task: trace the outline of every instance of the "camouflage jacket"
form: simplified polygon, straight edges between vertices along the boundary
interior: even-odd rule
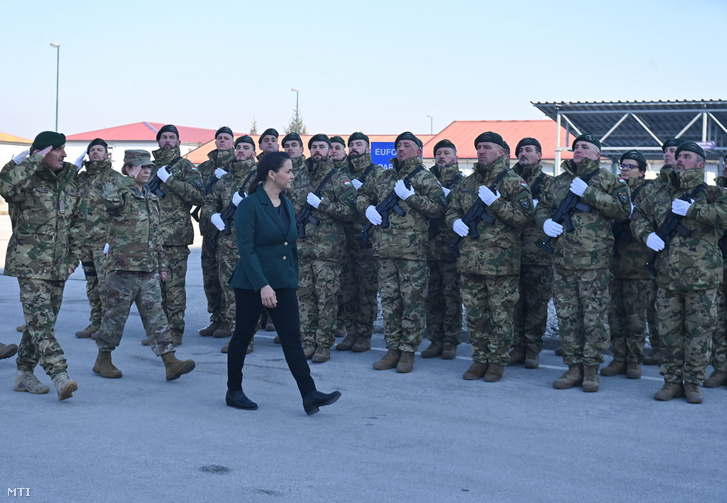
[[[190,211],[193,205],[201,205],[203,201],[203,183],[200,175],[192,163],[186,159],[179,159],[171,168],[172,177],[160,186],[166,197],[159,199],[159,205],[161,213],[161,228],[162,238],[165,246],[186,246],[193,243],[194,237],[194,230],[191,222]],[[153,179],[158,168],[170,164],[180,156],[179,148],[168,150],[157,149],[153,153],[156,167],[151,175]]]
[[[543,191],[535,215],[536,225],[542,229],[545,221],[552,217],[557,208],[570,191],[570,185],[575,177],[583,176],[597,169],[599,170],[591,179],[580,201],[591,207],[590,212],[576,210],[572,217],[574,228],[572,232],[565,231],[557,238],[550,240],[554,251],[554,266],[562,270],[587,270],[609,268],[612,255],[614,241],[612,227],[613,220],[622,220],[628,218],[631,210],[630,193],[625,181],[610,171],[599,167],[599,161],[585,159],[576,166],[571,159],[562,162],[561,167],[564,171],[554,178],[550,190]]]
[[[214,189],[217,184],[218,179],[215,174],[215,169],[221,168],[228,172],[231,164],[235,162],[234,149],[222,151],[216,149],[208,153],[208,160],[200,164],[197,169],[202,179],[202,183],[204,188],[204,197],[206,198]],[[199,224],[200,232],[203,236],[211,236],[216,228],[210,224],[209,219],[200,218]]]
[[[306,167],[306,160],[305,155],[292,159],[294,179],[290,190],[286,192],[286,196],[290,199],[297,214],[307,201],[308,188],[308,175]]]
[[[13,232],[8,243],[4,275],[44,280],[63,281],[67,280],[69,268],[75,269],[79,262],[84,244],[83,217],[80,194],[75,179],[77,169],[75,165],[63,162],[63,169],[56,173],[42,163],[43,158],[38,153],[28,157],[21,163],[3,171],[0,177],[0,195],[12,206],[14,214]]]
[[[630,217],[629,219],[615,222],[613,224],[614,239],[613,258],[611,265],[611,271],[614,277],[620,279],[648,279],[653,278],[644,266],[651,251],[645,244],[638,240],[634,239],[630,229]],[[647,189],[653,182],[642,178],[626,180],[632,197],[632,202],[636,207],[643,200]]]
[[[350,179],[356,179],[363,183],[368,179],[376,176],[383,168],[371,162],[371,155],[367,153],[353,159],[347,156],[347,164],[341,171]],[[366,243],[360,235],[361,231],[368,221],[364,215],[357,211],[353,221],[344,223],[344,228],[346,236],[346,247],[350,250],[371,250],[371,243]]]
[[[393,168],[378,170],[370,175],[358,191],[356,197],[356,206],[360,214],[364,216],[368,206],[381,204],[393,191],[397,181],[405,179],[421,166],[423,169],[419,170],[411,180],[410,185],[416,193],[405,200],[399,200],[398,205],[406,214],[402,216],[392,210],[389,215],[389,227],[385,229],[378,225],[372,227],[367,235],[372,242],[374,256],[384,259],[400,259],[425,261],[429,237],[429,223],[432,218],[440,218],[445,213],[446,205],[443,189],[432,173],[421,165],[421,157],[414,157],[401,162],[395,158],[391,160]]]
[[[308,222],[305,228],[307,237],[298,239],[298,249],[299,257],[304,258],[323,260],[338,260],[342,258],[345,247],[345,237],[343,225],[345,221],[352,221],[357,213],[354,204],[355,190],[348,177],[337,170],[334,175],[329,179],[319,194],[322,200],[318,208],[312,210],[311,215],[319,220],[319,225]],[[334,168],[332,158],[315,164],[311,158],[306,161],[307,183],[306,197],[309,192],[314,192]]]
[[[462,239],[459,244],[460,255],[457,268],[463,273],[491,276],[518,275],[520,267],[521,248],[520,241],[520,229],[532,223],[533,215],[532,195],[529,188],[523,179],[507,168],[504,156],[489,165],[475,164],[473,173],[462,182],[457,190],[452,192],[446,215],[447,226],[451,229],[455,221],[464,217],[479,199],[478,191],[480,186],[491,187],[499,175],[505,171],[496,188],[501,195],[492,205],[486,208],[486,213],[496,220],[490,224],[481,219],[476,226],[480,235],[478,239],[473,239],[469,236]]]
[[[727,229],[720,239],[720,249],[722,253],[724,274],[723,277],[723,282],[727,281]],[[727,188],[727,176],[721,176],[715,177],[714,182],[718,187]]]
[[[521,231],[521,244],[522,248],[521,265],[542,266],[550,266],[553,262],[553,256],[538,246],[546,236],[541,226],[536,225],[534,219],[532,223],[524,227]],[[533,201],[534,209],[537,208],[542,193],[552,189],[553,176],[543,173],[541,163],[534,166],[523,167],[517,162],[513,167],[513,171],[525,181],[531,189]]]
[[[9,201],[6,201],[8,208],[8,215],[10,219],[11,223],[11,229],[14,229],[17,218],[17,213],[16,206]],[[0,170],[0,178],[6,172],[16,166],[16,164],[12,158],[8,163],[3,166],[2,170]]]
[[[102,193],[103,187],[107,184],[116,184],[128,178],[113,169],[111,161],[85,161],[85,171],[79,171],[76,177],[83,203],[85,228],[87,245],[96,248],[103,247],[106,242],[107,232],[107,214]]]
[[[446,223],[444,216],[437,219],[431,219],[429,229],[429,242],[427,252],[427,256],[428,260],[456,261],[457,259],[450,248],[451,243],[457,236]],[[435,176],[442,186],[450,190],[449,195],[445,197],[448,203],[450,201],[454,193],[460,186],[465,178],[459,169],[458,163],[455,163],[451,166],[440,169],[434,165],[429,171]]]
[[[217,229],[210,221],[212,215],[216,213],[223,213],[232,202],[233,195],[239,191],[243,183],[247,183],[244,189],[245,194],[249,194],[249,187],[255,177],[257,169],[257,161],[253,159],[242,161],[237,161],[229,165],[228,173],[222,176],[212,190],[205,198],[201,211],[200,222],[207,222],[214,231],[206,237],[211,237]],[[238,252],[234,226],[234,213],[233,218],[226,222],[226,229],[218,233],[217,246],[229,249],[234,253]]]
[[[344,159],[339,161],[333,161],[334,167],[339,170],[343,169],[348,166],[348,156],[344,156]]]
[[[692,193],[694,202],[681,220],[681,225],[691,232],[687,238],[676,231],[672,237],[670,246],[658,253],[655,265],[657,272],[656,280],[659,287],[671,290],[688,291],[701,290],[718,287],[723,278],[723,262],[718,242],[727,227],[727,192],[719,187],[708,185],[693,195],[693,191],[704,182],[704,169],[692,169],[685,171],[675,171],[670,174],[669,184],[662,184],[659,189],[647,199],[642,200],[632,216],[631,229],[635,238],[645,243],[649,235],[661,226],[671,210],[673,200],[688,192]]]
[[[109,218],[109,222],[106,241],[109,245],[106,266],[107,271],[158,272],[168,271],[160,228],[160,207],[158,198],[146,189],[140,190],[128,176],[121,180],[105,184],[102,190],[102,195]]]

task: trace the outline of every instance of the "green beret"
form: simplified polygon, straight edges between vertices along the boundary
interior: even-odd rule
[[[423,144],[422,141],[413,134],[412,133],[407,131],[401,134],[396,138],[395,143],[395,148],[401,140],[409,140],[414,142],[419,148],[423,148]]]
[[[217,130],[215,134],[215,140],[219,134],[227,134],[232,137],[234,138],[234,135],[232,131],[229,127],[225,126],[224,126]]]
[[[685,141],[678,146],[674,157],[678,157],[679,153],[683,151],[687,151],[695,153],[706,159],[706,156],[703,148],[696,143],[695,142]]]
[[[541,151],[542,149],[541,145],[537,139],[531,137],[527,137],[520,140],[517,145],[515,154],[518,155],[521,148],[522,147],[531,145],[536,147],[538,151]]]
[[[353,141],[358,140],[362,140],[366,142],[368,144],[370,144],[369,137],[361,132],[356,132],[349,136],[348,141],[348,146],[350,146]]]
[[[619,162],[622,163],[625,159],[629,159],[633,160],[637,162],[641,171],[645,171],[647,166],[647,162],[645,156],[640,152],[636,150],[630,150],[622,154]]]
[[[334,136],[330,138],[331,143],[335,142],[338,143],[339,143],[345,147],[346,146],[345,142],[342,137],[338,136]]]
[[[503,148],[505,151],[505,152],[509,154],[511,150],[509,146],[506,141],[503,140]]]
[[[248,135],[243,135],[239,137],[238,137],[236,141],[235,142],[235,146],[236,146],[241,143],[247,143],[255,147],[255,144],[253,139]]]
[[[43,131],[36,136],[30,148],[31,151],[40,151],[50,146],[54,148],[61,148],[66,142],[66,138],[64,134],[51,131]]]
[[[684,139],[678,138],[668,138],[670,139],[666,140],[662,146],[662,151],[665,152],[667,148],[672,147],[677,147],[685,141]]]
[[[275,136],[276,140],[280,137],[276,129],[272,128],[268,128],[263,132],[259,138],[259,143],[261,144],[264,137],[270,135]]]
[[[500,135],[496,133],[492,132],[486,132],[481,134],[475,139],[474,143],[475,149],[477,149],[477,145],[482,142],[494,143],[504,148],[504,141]]]
[[[93,140],[92,140],[87,147],[86,151],[88,152],[94,146],[100,145],[103,146],[108,152],[108,146],[106,142],[102,139],[101,138],[97,138]]]
[[[590,134],[582,134],[575,139],[572,144],[572,150],[576,150],[575,149],[576,144],[580,141],[588,142],[596,146],[600,151],[602,147],[600,140],[596,137]]]
[[[302,140],[299,134],[294,132],[293,132],[286,134],[281,143],[284,147],[288,141],[298,141],[302,147],[303,143]]]
[[[320,133],[311,137],[308,143],[308,147],[310,151],[313,142],[324,142],[331,146],[331,141],[327,135]]]
[[[176,134],[178,141],[180,137],[178,130],[175,126],[170,124],[171,125],[167,125],[163,126],[157,133],[156,138],[157,143],[159,141],[162,134],[166,132],[170,132]]]
[[[435,144],[433,151],[433,154],[436,155],[437,151],[441,148],[449,148],[453,150],[456,154],[456,148],[454,144],[448,139],[444,139]]]

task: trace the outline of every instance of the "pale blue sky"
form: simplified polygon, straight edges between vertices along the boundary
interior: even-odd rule
[[[283,130],[295,110],[295,88],[300,88],[300,110],[309,132],[387,134],[409,130],[421,134],[428,133],[432,114],[435,133],[454,120],[543,119],[530,101],[571,101],[727,99],[727,1],[613,0],[607,2],[506,0],[502,1],[395,1],[340,2],[322,0],[262,2],[137,1],[3,1],[2,60],[5,73],[0,88],[2,103],[0,131],[30,138],[41,130],[54,128],[56,52],[49,42],[61,43],[60,131],[71,134],[145,120],[208,128],[228,125],[237,131],[247,131],[255,116],[260,130],[271,126]]]

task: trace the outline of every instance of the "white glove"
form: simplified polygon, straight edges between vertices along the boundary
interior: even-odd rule
[[[235,192],[232,197],[232,202],[235,207],[237,207],[242,200],[247,196],[245,195],[242,196],[238,193],[240,192]]]
[[[226,227],[224,222],[221,217],[220,213],[213,213],[210,218],[211,222],[218,230],[223,231]]]
[[[27,150],[24,150],[13,158],[13,160],[15,164],[19,164],[27,157],[29,153],[29,149],[25,149]]]
[[[103,254],[107,256],[109,252],[109,247],[110,249],[109,243],[106,243],[103,249]]]
[[[87,151],[85,151],[75,160],[74,164],[77,168],[79,170],[83,168],[83,161],[87,153]]]
[[[501,195],[497,190],[493,193],[488,187],[484,186],[480,186],[478,190],[478,195],[481,200],[488,206],[494,203]]]
[[[172,175],[166,165],[160,168],[157,172],[157,174],[162,181],[166,183],[166,182]]]
[[[633,215],[633,212],[635,208],[635,206],[632,201],[631,206],[631,208],[629,217],[630,219]]]
[[[539,202],[540,201],[536,198],[534,198],[533,201],[533,209],[536,209]]]
[[[307,196],[307,203],[313,207],[317,209],[321,203],[322,199],[315,194],[311,192],[309,192]]]
[[[681,199],[675,199],[672,203],[672,212],[678,215],[682,216],[686,216],[687,213],[692,203],[685,201]]]
[[[583,180],[578,177],[575,177],[570,186],[570,191],[580,197],[582,197],[585,191],[588,186]]]
[[[401,200],[405,200],[409,197],[415,194],[414,188],[408,189],[404,184],[403,180],[397,180],[395,187],[395,191],[397,195]]]
[[[647,239],[646,244],[649,248],[657,252],[663,250],[665,246],[665,242],[654,232],[653,232],[648,235]]]
[[[543,229],[546,235],[550,237],[555,238],[562,234],[564,229],[562,225],[555,222],[551,219],[548,219],[544,222]]]
[[[374,205],[371,205],[366,208],[365,215],[370,222],[374,225],[380,225],[382,222],[382,217],[376,209]]]
[[[220,179],[223,175],[227,173],[224,169],[220,168],[216,168],[214,172],[215,175],[217,179]]]
[[[469,233],[469,227],[465,224],[464,223],[462,219],[456,219],[453,224],[453,228],[454,232],[458,234],[461,237],[466,237]]]
[[[364,184],[357,179],[351,179],[352,183],[357,191]]]
[[[447,187],[442,187],[442,188],[444,192],[445,198],[451,193],[451,189],[445,188]]]

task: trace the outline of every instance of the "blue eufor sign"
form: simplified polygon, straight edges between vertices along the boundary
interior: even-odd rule
[[[372,162],[386,169],[390,169],[393,167],[389,160],[396,157],[395,142],[372,142],[370,147],[371,149],[371,154]]]

